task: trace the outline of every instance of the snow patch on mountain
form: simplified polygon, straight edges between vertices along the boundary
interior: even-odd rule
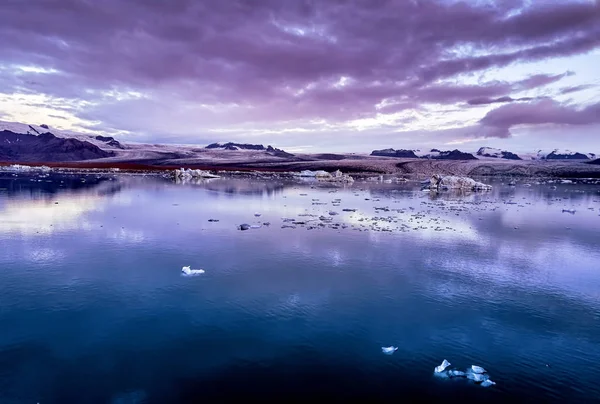
[[[495,148],[486,147],[482,147],[476,152],[477,156],[487,157],[494,158],[499,158],[513,160],[522,160],[517,154],[507,151]]]
[[[584,160],[593,159],[597,156],[593,153],[583,153],[566,149],[554,149],[552,150],[538,150],[536,154],[534,159],[541,160]]]

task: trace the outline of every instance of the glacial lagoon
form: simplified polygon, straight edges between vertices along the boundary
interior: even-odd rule
[[[0,403],[174,403],[209,402],[247,395],[266,399],[315,398],[405,402],[416,399],[554,402],[596,402],[600,397],[597,369],[600,359],[600,185],[565,183],[492,180],[493,191],[464,194],[423,192],[418,182],[389,183],[360,181],[344,186],[277,179],[219,179],[180,184],[163,178],[119,175],[0,174]],[[484,387],[466,379],[435,377],[434,370],[445,358],[462,371],[474,364],[486,368],[496,385]],[[206,271],[196,276],[183,276],[183,266]],[[381,347],[398,347],[386,356]],[[247,231],[237,229],[243,223],[252,226]]]

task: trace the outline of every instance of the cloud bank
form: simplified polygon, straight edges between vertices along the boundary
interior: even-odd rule
[[[143,1],[29,0],[26,9],[19,0],[0,1],[0,107],[5,115],[35,117],[64,125],[65,120],[77,127],[122,134],[134,140],[196,142],[225,139],[264,140],[280,144],[306,144],[308,136],[344,136],[359,143],[353,132],[374,131],[380,134],[404,132],[430,134],[479,124],[486,137],[508,138],[513,127],[549,124],[572,126],[599,124],[596,119],[598,96],[593,94],[594,79],[582,66],[582,57],[597,58],[600,45],[600,7],[597,1],[528,1],[374,0],[344,1],[274,0],[252,1],[168,0]]]

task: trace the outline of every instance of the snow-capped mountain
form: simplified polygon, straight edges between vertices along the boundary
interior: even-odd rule
[[[275,148],[270,145],[266,147],[261,144],[245,144],[230,142],[225,143],[212,143],[205,147],[206,149],[219,150],[242,151],[263,151],[272,155],[279,157],[292,157],[293,154],[288,153],[281,149]]]
[[[517,154],[507,151],[495,148],[486,147],[482,147],[476,152],[477,156],[487,157],[498,158],[513,160],[522,160]]]
[[[372,156],[392,157],[405,158],[418,158],[418,157],[413,150],[400,149],[396,150],[392,148],[377,150],[373,150],[371,153]]]
[[[535,159],[542,160],[582,160],[595,159],[596,155],[593,153],[583,153],[566,149],[555,149],[550,151],[544,150],[538,150],[535,156]]]
[[[17,133],[6,129],[0,131],[0,161],[11,162],[35,162],[39,163],[67,161],[77,161],[110,157],[114,156],[114,152],[103,150],[97,146],[87,141],[83,141],[72,138],[58,138],[49,131],[35,135],[28,133],[27,134]]]
[[[432,149],[429,151],[422,151],[418,149],[414,150],[415,154],[420,158],[434,159],[445,160],[477,160],[477,157],[470,153],[459,151],[461,150],[456,149],[449,151],[442,151],[438,149]]]
[[[126,148],[122,144],[112,137],[90,134],[58,129],[44,124],[38,125],[28,124],[13,122],[0,121],[0,131],[8,131],[19,134],[28,134],[36,136],[49,132],[58,138],[69,139],[74,139],[91,143],[103,149],[122,149]]]
[[[375,150],[371,151],[371,156],[393,157],[402,158],[417,158],[428,159],[451,160],[476,160],[477,158],[473,154],[460,151],[461,150],[442,151],[438,149],[433,149],[426,151],[422,151],[419,149],[412,150],[387,148],[389,149]]]

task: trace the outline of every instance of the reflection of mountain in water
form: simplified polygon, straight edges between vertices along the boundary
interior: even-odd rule
[[[20,173],[17,177],[10,174],[0,174],[0,188],[6,191],[10,195],[28,192],[32,194],[55,194],[67,191],[73,191],[88,190],[96,187],[105,182],[110,180],[110,177],[102,176],[90,176],[55,174],[41,174],[37,173],[25,174]],[[103,195],[111,195],[120,191],[113,189],[119,185],[115,183],[112,190],[102,189]]]
[[[286,187],[293,185],[280,181],[275,182],[255,181],[244,179],[234,179],[225,178],[221,179],[194,179],[177,182],[181,184],[188,184],[201,187],[208,190],[221,193],[235,195],[233,194],[253,196],[261,196],[265,195],[270,196],[281,194]]]

